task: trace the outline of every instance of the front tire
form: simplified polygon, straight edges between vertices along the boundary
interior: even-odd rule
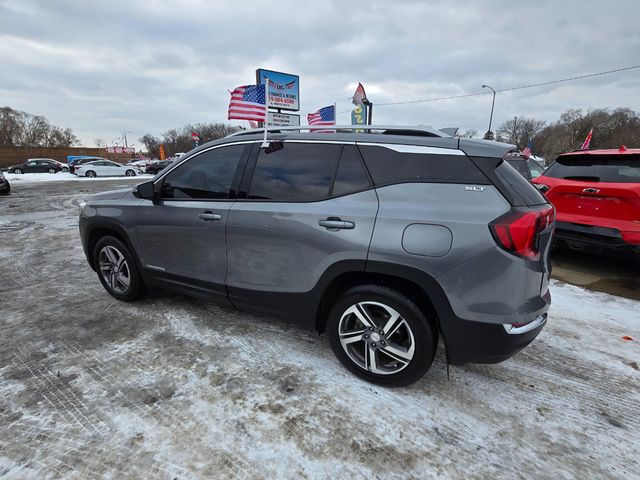
[[[360,285],[352,288],[343,294],[334,305],[327,320],[326,329],[332,349],[342,364],[354,374],[370,382],[391,387],[406,386],[420,379],[429,369],[433,361],[437,345],[437,331],[416,304],[403,294],[389,288],[377,285]]]
[[[53,168],[49,168],[51,169],[48,169],[48,173],[53,174],[57,173],[57,170]]]
[[[95,178],[97,175],[94,171],[90,170],[88,170],[85,174],[86,177]]]
[[[24,173],[22,169],[18,168],[16,168],[13,173],[16,174],[22,174]]]
[[[135,171],[128,169],[125,173],[126,176],[136,176],[136,175]]]
[[[133,256],[127,247],[118,239],[112,236],[103,236],[96,244],[93,251],[93,261],[99,278],[103,286],[108,293],[115,298],[122,301],[131,301],[139,298],[143,292],[143,286],[138,268]]]

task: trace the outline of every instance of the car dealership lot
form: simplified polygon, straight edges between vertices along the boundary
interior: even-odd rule
[[[552,285],[553,303],[549,323],[538,339],[520,354],[503,364],[452,367],[449,380],[442,349],[428,375],[410,388],[388,390],[357,380],[335,361],[326,338],[276,321],[233,311],[174,294],[155,292],[139,303],[121,304],[106,293],[84,259],[77,229],[78,203],[89,194],[138,183],[140,179],[79,179],[69,174],[35,174],[12,181],[12,195],[0,199],[0,324],[4,340],[0,349],[0,474],[12,478],[181,478],[329,478],[629,478],[637,474],[640,462],[640,370],[640,302],[590,291],[556,281]]]

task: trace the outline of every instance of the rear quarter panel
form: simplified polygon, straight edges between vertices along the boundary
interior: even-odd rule
[[[510,205],[493,186],[479,186],[475,189],[466,189],[470,185],[425,183],[407,183],[378,188],[379,208],[368,258],[373,261],[386,262],[417,268],[433,277],[443,289],[455,314],[462,319],[492,323],[508,323],[531,320],[534,315],[548,306],[541,296],[543,273],[540,262],[531,262],[507,253],[496,245],[488,226],[490,222],[510,210]],[[419,239],[412,238],[410,253],[403,246],[403,235],[408,226],[417,224],[430,225],[425,230],[425,249],[419,255]],[[451,244],[448,251],[444,251],[442,230],[430,226],[438,226],[451,231]],[[431,248],[426,244],[435,240],[438,244]]]

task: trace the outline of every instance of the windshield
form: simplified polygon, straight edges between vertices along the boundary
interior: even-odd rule
[[[640,183],[640,155],[586,155],[570,155],[558,157],[555,163],[550,166],[544,174],[548,177],[574,180],[595,181],[617,183]]]

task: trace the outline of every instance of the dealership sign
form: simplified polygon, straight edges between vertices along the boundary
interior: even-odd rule
[[[118,154],[125,154],[123,153],[131,154],[135,153],[135,148],[133,147],[127,147],[114,146],[110,147],[106,147],[105,149],[107,153]]]
[[[268,84],[268,107],[279,109],[299,111],[299,76],[285,73],[261,69],[256,69],[256,82],[258,85],[263,84]]]
[[[273,112],[269,112],[268,117],[267,126],[300,126],[300,116],[296,114],[279,113]]]

